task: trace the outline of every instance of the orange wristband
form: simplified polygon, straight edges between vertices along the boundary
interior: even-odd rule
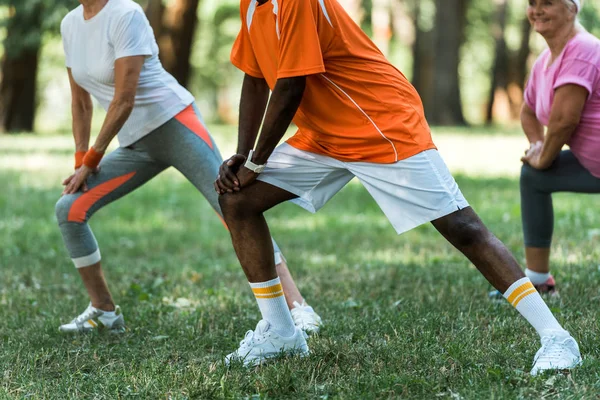
[[[76,169],[80,168],[83,163],[83,160],[86,153],[86,151],[76,151],[75,154],[75,169]]]
[[[91,169],[96,169],[98,166],[104,154],[104,152],[96,152],[94,148],[90,146],[90,148],[83,158],[83,164]]]

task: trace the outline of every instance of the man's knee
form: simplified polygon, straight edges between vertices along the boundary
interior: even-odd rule
[[[467,247],[487,241],[489,237],[489,231],[472,209],[468,208],[449,215],[445,225],[445,236],[457,247]]]
[[[235,193],[227,193],[219,196],[219,203],[225,219],[229,224],[229,221],[243,219],[247,217],[261,213],[255,205],[253,200],[242,191]]]

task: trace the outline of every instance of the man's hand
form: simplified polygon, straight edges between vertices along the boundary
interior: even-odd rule
[[[215,182],[214,185],[216,191],[219,195],[240,190],[240,182],[237,176],[237,173],[246,161],[246,157],[241,154],[236,154],[223,162],[219,169],[219,173]]]
[[[99,167],[94,171],[88,167],[83,165],[76,170],[74,174],[64,180],[62,183],[65,187],[61,195],[70,194],[74,194],[80,190],[84,192],[88,191],[87,182],[87,178],[93,173],[99,173]]]
[[[247,168],[242,166],[239,170],[237,174],[237,175],[239,179],[239,185],[240,189],[246,187],[256,180],[259,174],[258,174]]]
[[[523,163],[527,164],[536,169],[541,170],[545,169],[549,167],[549,165],[543,165],[541,159],[542,152],[543,146],[543,141],[538,141],[533,143],[532,143],[529,149],[521,159]]]

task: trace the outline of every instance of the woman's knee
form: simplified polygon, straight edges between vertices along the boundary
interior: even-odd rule
[[[539,180],[539,171],[532,167],[526,164],[523,164],[521,169],[520,180],[521,184],[525,183],[530,185],[535,183],[535,182]]]
[[[59,225],[63,223],[68,222],[69,213],[73,204],[74,199],[72,195],[63,195],[57,200],[55,207],[55,214]]]

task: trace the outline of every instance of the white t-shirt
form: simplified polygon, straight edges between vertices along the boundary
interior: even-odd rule
[[[109,0],[102,10],[91,19],[84,20],[82,5],[68,13],[61,23],[61,32],[66,60],[66,66],[70,68],[75,82],[94,97],[107,110],[115,94],[114,65],[116,59],[124,57],[142,55],[147,56],[141,71],[132,113],[118,134],[119,143],[123,148],[130,145],[171,119],[194,101],[194,97],[168,73],[163,68],[158,58],[158,49],[152,29],[141,7],[131,0]]]

